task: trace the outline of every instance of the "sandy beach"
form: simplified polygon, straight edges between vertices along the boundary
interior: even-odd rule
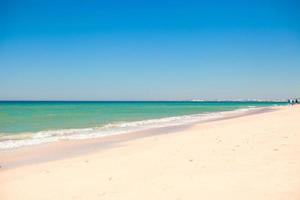
[[[0,199],[6,200],[21,199],[39,200],[44,199],[111,199],[122,200],[127,199],[134,200],[159,199],[164,200],[171,199],[175,200],[192,199],[265,200],[295,200],[300,199],[300,122],[300,106],[279,106],[275,111],[229,119],[198,124],[166,134],[161,134],[129,140],[125,140],[105,149],[94,150],[74,156],[39,163],[23,165],[9,169],[2,167],[0,171]],[[0,153],[1,166],[7,158]]]

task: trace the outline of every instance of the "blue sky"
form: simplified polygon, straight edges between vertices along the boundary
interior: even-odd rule
[[[242,1],[101,1],[92,0],[88,1],[76,0],[71,1],[39,0],[14,0],[6,1],[0,0],[0,99],[65,100],[163,100],[200,98],[205,99],[228,98],[286,98],[300,96],[300,5],[298,0]]]

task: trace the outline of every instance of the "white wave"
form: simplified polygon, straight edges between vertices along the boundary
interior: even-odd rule
[[[0,150],[4,150],[17,148],[26,146],[35,145],[52,142],[63,140],[86,139],[96,138],[103,137],[110,135],[125,134],[131,132],[141,131],[153,128],[159,128],[186,124],[198,122],[202,121],[211,120],[234,116],[241,114],[246,113],[253,110],[262,109],[257,107],[249,106],[250,107],[230,111],[207,113],[188,115],[170,117],[155,119],[143,120],[139,121],[127,122],[112,123],[101,127],[87,128],[77,129],[66,129],[56,130],[42,131],[34,133],[23,133],[19,140],[17,138],[19,134],[16,134],[12,136],[6,136],[6,140],[0,140]]]

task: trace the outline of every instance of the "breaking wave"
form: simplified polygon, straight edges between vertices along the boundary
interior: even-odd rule
[[[125,134],[127,133],[141,131],[149,129],[188,124],[204,121],[215,120],[224,118],[237,116],[249,113],[257,110],[266,109],[250,106],[246,108],[229,111],[196,114],[192,115],[187,115],[145,120],[129,122],[110,123],[105,125],[101,127],[97,127],[76,129],[71,129],[51,130],[35,132],[30,132],[15,134],[0,134],[0,150],[7,150],[26,146],[35,145],[52,142],[63,140],[73,140],[86,139],[97,138],[114,135]]]

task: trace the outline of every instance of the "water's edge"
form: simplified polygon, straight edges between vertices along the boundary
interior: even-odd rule
[[[170,134],[185,130],[195,125],[208,122],[225,120],[235,118],[269,112],[275,111],[277,107],[264,107],[266,108],[253,109],[246,112],[235,114],[228,115],[221,118],[209,119],[201,121],[184,124],[167,126],[168,127],[162,127],[150,128],[150,129],[132,132],[126,134],[112,135],[98,138],[81,140],[65,140],[56,142],[48,143],[41,145],[27,146],[22,148],[5,150],[0,151],[1,157],[2,158],[0,162],[1,170],[11,169],[17,167],[34,164],[46,162],[78,156],[97,151],[120,146],[122,142],[163,134]]]
[[[115,135],[127,134],[133,132],[143,131],[155,128],[159,128],[166,127],[189,124],[194,123],[198,123],[202,121],[222,119],[228,117],[242,114],[246,114],[253,111],[264,110],[270,107],[247,107],[229,111],[223,111],[206,113],[187,115],[177,116],[162,118],[120,123],[111,123],[101,127],[97,127],[74,129],[67,129],[55,130],[41,131],[33,133],[27,133],[8,135],[2,135],[0,138],[0,151],[14,149],[28,146],[37,145],[53,142],[68,140],[77,140],[98,138],[110,136]]]

